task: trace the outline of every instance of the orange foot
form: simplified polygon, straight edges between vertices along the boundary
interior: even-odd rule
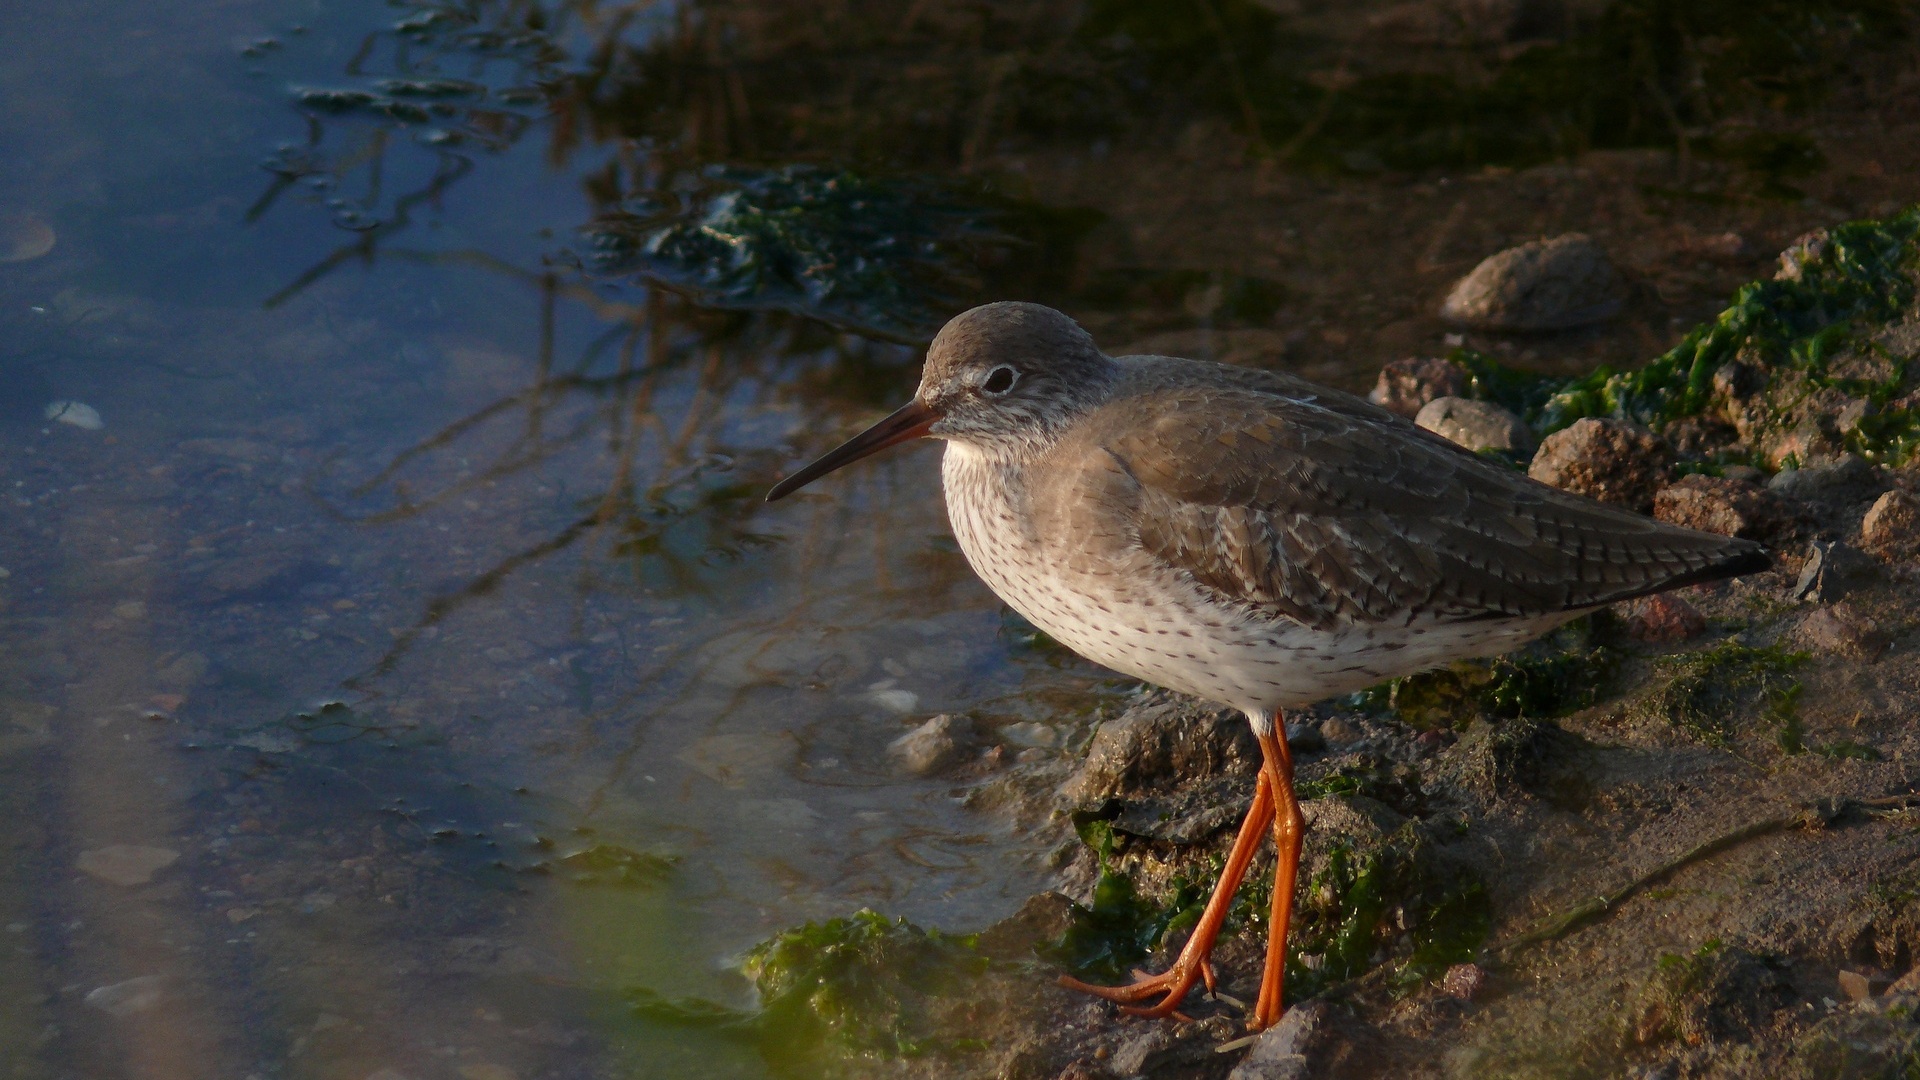
[[[1066,976],[1059,977],[1058,984],[1065,988],[1093,995],[1122,1005],[1122,1011],[1131,1015],[1157,1018],[1171,1016],[1187,1019],[1175,1011],[1198,980],[1202,978],[1210,992],[1217,983],[1209,960],[1202,958],[1194,965],[1189,965],[1184,955],[1169,971],[1156,975],[1139,970],[1132,971],[1135,982],[1115,987],[1097,986]],[[1159,1003],[1149,1006],[1135,1004],[1158,994],[1166,995]]]

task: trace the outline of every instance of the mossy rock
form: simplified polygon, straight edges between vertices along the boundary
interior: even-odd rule
[[[1498,723],[1478,722],[1471,726],[1447,760],[1441,774],[1445,781],[1481,800],[1492,802],[1523,797],[1535,797],[1561,809],[1576,810],[1590,799],[1594,786],[1588,775],[1590,744],[1549,720],[1522,718]]]
[[[1695,1047],[1754,1042],[1773,1026],[1777,1014],[1791,1005],[1797,996],[1777,959],[1711,940],[1688,954],[1664,954],[1644,984],[1629,1019],[1628,1043],[1645,1047],[1672,1042]]]
[[[1910,994],[1895,994],[1849,1006],[1821,1020],[1795,1043],[1790,1060],[1780,1074],[1789,1080],[1903,1080],[1920,1074],[1920,997]]]

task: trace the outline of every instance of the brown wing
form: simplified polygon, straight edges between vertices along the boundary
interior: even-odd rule
[[[1320,629],[1345,624],[1533,616],[1592,607],[1689,583],[1764,569],[1770,561],[1757,544],[1671,526],[1544,485],[1473,455],[1359,400],[1273,376],[1274,390],[1253,389],[1237,374],[1228,385],[1131,393],[1103,407],[1057,460],[1064,466],[1054,480],[1100,496],[1090,500],[1038,495],[1099,518],[1070,525],[1091,535],[1127,533],[1144,553],[1190,576],[1216,594]]]

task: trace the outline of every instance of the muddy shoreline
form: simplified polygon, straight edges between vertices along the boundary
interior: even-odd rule
[[[952,775],[969,806],[1059,837],[1055,887],[978,936],[954,939],[875,916],[893,944],[845,936],[841,921],[798,930],[775,975],[801,979],[814,997],[769,999],[807,1017],[769,1056],[813,1045],[828,1074],[1121,1079],[1132,1077],[1885,1076],[1917,1060],[1920,941],[1920,736],[1911,723],[1920,689],[1914,615],[1920,592],[1920,539],[1911,510],[1920,472],[1906,464],[1915,251],[1905,231],[1886,293],[1900,302],[1877,319],[1836,311],[1818,333],[1834,347],[1809,367],[1804,348],[1754,330],[1705,395],[1685,400],[1685,378],[1654,388],[1659,362],[1640,373],[1641,442],[1571,438],[1601,421],[1560,422],[1543,451],[1579,461],[1560,481],[1685,522],[1760,535],[1777,551],[1774,570],[1602,611],[1513,656],[1420,676],[1288,717],[1310,827],[1288,976],[1295,1021],[1248,1041],[1240,1022],[1257,988],[1268,855],[1257,862],[1217,955],[1218,994],[1190,996],[1183,1021],[1137,1020],[1051,985],[1058,971],[1118,982],[1132,966],[1158,971],[1182,942],[1250,794],[1257,757],[1237,715],[1145,689],[1060,756],[1018,761],[1003,747],[974,748]],[[1870,430],[1835,426],[1868,383],[1833,375],[1870,360],[1887,361]],[[1820,233],[1789,250],[1774,281],[1811,281],[1841,265]],[[837,993],[884,996],[888,1009],[838,1012],[819,1006]],[[1657,446],[1655,493],[1602,482],[1646,470],[1645,450]],[[927,971],[901,981],[887,964],[931,946]]]

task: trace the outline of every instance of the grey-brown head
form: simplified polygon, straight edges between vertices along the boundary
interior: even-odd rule
[[[976,307],[952,318],[929,346],[920,386],[913,401],[852,439],[781,481],[767,494],[768,501],[776,500],[837,468],[907,439],[930,436],[966,442],[996,457],[1015,457],[1045,448],[1072,419],[1103,401],[1118,370],[1115,362],[1100,352],[1090,335],[1069,317],[1042,304],[999,302]]]

